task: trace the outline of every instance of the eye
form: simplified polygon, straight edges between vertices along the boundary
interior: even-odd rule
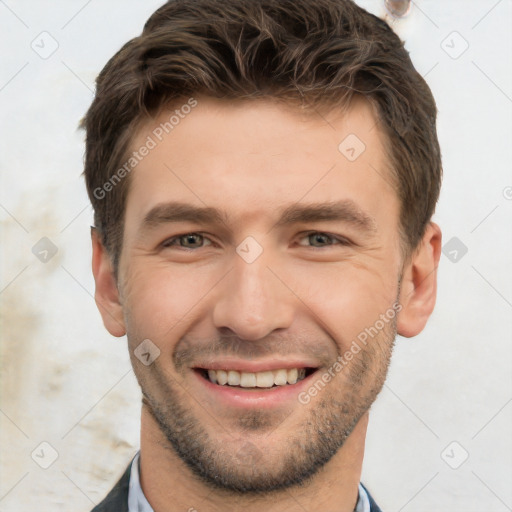
[[[342,245],[346,246],[351,244],[347,239],[340,237],[336,237],[330,234],[322,232],[310,232],[300,239],[298,244],[303,246],[307,244],[300,243],[303,239],[308,241],[310,246],[319,248],[334,245]]]
[[[168,239],[162,243],[162,247],[168,248],[169,247],[180,247],[186,249],[195,249],[203,247],[203,243],[207,242],[211,244],[210,240],[206,237],[199,233],[187,233],[185,234],[176,236]]]

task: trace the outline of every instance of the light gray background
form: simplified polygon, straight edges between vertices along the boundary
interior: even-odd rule
[[[94,79],[108,59],[126,41],[139,33],[145,20],[162,1],[73,1],[0,0],[0,37],[3,64],[0,69],[1,147],[0,220],[2,224],[2,263],[0,287],[2,306],[2,363],[0,512],[90,510],[114,484],[139,445],[140,393],[129,362],[125,339],[113,339],[104,329],[92,297],[89,230],[92,217],[82,178],[83,136],[76,126],[93,98]],[[445,244],[455,236],[469,250],[442,256],[439,272],[439,294],[436,310],[426,330],[415,339],[399,339],[387,383],[372,410],[362,478],[385,512],[481,512],[512,511],[511,253],[512,187],[511,163],[512,119],[512,0],[466,0],[448,1],[418,0],[407,18],[392,23],[404,41],[419,72],[425,76],[437,100],[439,112],[438,128],[445,173],[443,189],[435,219],[443,229]],[[47,263],[41,262],[31,250],[42,237],[48,237],[59,251]],[[383,1],[357,2],[377,15],[384,15]],[[59,47],[48,57],[53,44]]]

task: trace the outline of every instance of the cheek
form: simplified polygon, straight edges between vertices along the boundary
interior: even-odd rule
[[[329,270],[311,267],[307,273],[300,274],[295,279],[296,294],[307,307],[306,313],[334,338],[342,350],[346,350],[361,332],[375,324],[379,319],[381,314],[385,314],[395,302],[397,293],[397,279],[390,270],[387,277],[383,277],[382,273],[373,268],[360,265],[352,265],[334,267]]]
[[[201,304],[217,281],[208,271],[190,267],[181,266],[179,271],[166,265],[151,266],[147,265],[132,265],[128,272],[123,291],[123,305],[126,317],[128,333],[143,339],[148,338],[156,342],[161,341],[175,340],[182,336],[193,318],[201,308]]]

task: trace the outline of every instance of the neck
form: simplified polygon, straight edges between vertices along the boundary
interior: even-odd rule
[[[368,420],[368,412],[362,417],[342,447],[322,469],[305,485],[262,496],[235,496],[204,485],[181,460],[171,447],[152,416],[142,407],[141,427],[140,480],[144,494],[155,512],[191,511],[214,512],[232,512],[242,509],[246,512],[259,512],[263,510],[270,512],[286,511],[291,512],[302,512],[306,510],[330,510],[340,512],[353,512],[356,505],[364,451],[364,445]]]

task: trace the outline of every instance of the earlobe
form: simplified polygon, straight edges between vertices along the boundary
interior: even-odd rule
[[[437,291],[437,269],[440,257],[442,234],[438,225],[431,222],[427,227],[421,242],[403,271],[400,295],[400,303],[402,307],[397,320],[397,333],[405,337],[414,337],[422,331],[435,306]]]
[[[110,257],[102,243],[98,232],[96,228],[91,228],[92,252],[92,267],[95,283],[95,300],[106,328],[113,336],[120,337],[126,334],[123,311],[112,264]]]

